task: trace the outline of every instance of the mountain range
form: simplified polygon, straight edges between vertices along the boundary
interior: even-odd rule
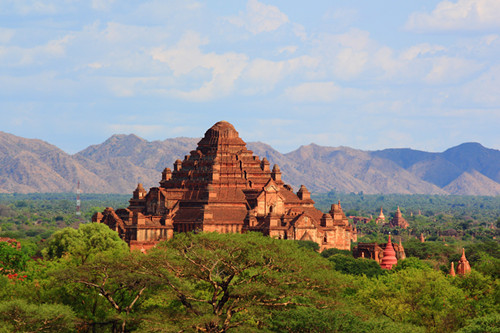
[[[465,143],[439,153],[407,149],[389,149],[374,151],[366,151],[345,147],[328,147],[310,144],[284,154],[261,142],[251,142],[246,145],[258,156],[267,158],[272,164],[279,164],[285,181],[297,190],[303,183],[313,192],[326,192],[333,191],[344,192],[420,194],[500,195],[500,151],[483,147],[480,143]],[[76,190],[76,183],[80,181],[82,191],[92,193],[131,193],[140,181],[146,187],[157,186],[164,168],[171,167],[175,159],[181,159],[196,147],[199,138],[175,138],[151,142],[134,135],[114,135],[101,144],[90,146],[72,156],[55,146],[40,140],[23,138],[0,131],[0,192],[8,193],[53,192],[71,192]]]

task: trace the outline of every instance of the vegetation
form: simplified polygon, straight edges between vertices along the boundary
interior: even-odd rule
[[[484,206],[484,218],[480,215],[462,216],[461,211],[439,211],[438,207],[423,207],[424,215],[411,217],[404,213],[411,209],[401,203],[401,208],[411,226],[411,230],[390,230],[373,222],[357,226],[363,240],[386,242],[386,233],[392,231],[397,241],[401,238],[408,257],[390,271],[383,270],[372,260],[352,257],[351,252],[333,249],[318,252],[317,243],[273,239],[257,234],[177,234],[172,240],[160,244],[146,254],[130,251],[117,234],[102,224],[81,223],[74,215],[74,201],[71,195],[44,195],[32,196],[0,195],[0,218],[1,236],[18,238],[21,242],[21,249],[0,241],[0,332],[76,332],[350,332],[497,332],[500,325],[500,251],[495,228],[489,229],[497,207]],[[97,196],[84,199],[83,216],[86,221],[95,212],[107,206],[124,207],[129,196]],[[473,271],[465,276],[450,277],[447,273],[451,262],[457,262],[464,246]],[[353,206],[346,200],[341,202],[345,211],[356,211],[356,215],[365,215],[371,208]],[[426,243],[416,240],[419,233],[425,233]],[[374,199],[372,215],[379,203]],[[350,196],[358,201],[360,194]],[[456,232],[442,233],[450,228]]]
[[[71,193],[44,193],[22,194],[10,194],[0,193],[0,237],[14,238],[21,242],[23,251],[30,256],[41,255],[39,251],[43,246],[42,240],[46,240],[56,231],[66,227],[77,228],[80,223],[90,221],[93,214],[102,211],[107,207],[124,207],[128,206],[129,195],[106,194],[81,194],[81,216],[76,216],[76,195]]]

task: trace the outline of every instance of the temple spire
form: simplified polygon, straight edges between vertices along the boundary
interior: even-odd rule
[[[470,272],[471,270],[470,264],[466,258],[465,253],[465,249],[463,248],[462,256],[461,257],[458,263],[457,267],[457,271],[456,273],[460,275],[464,275]]]
[[[380,209],[380,213],[375,222],[378,224],[379,222],[383,222],[385,221],[385,217],[383,213],[383,208],[381,205]]]
[[[451,262],[451,268],[449,272],[450,277],[451,276],[455,276],[456,275],[454,267],[454,262]]]
[[[380,265],[382,269],[390,269],[397,264],[397,261],[396,254],[392,245],[391,240],[391,235],[389,234],[388,242],[383,253],[383,257],[381,262]]]

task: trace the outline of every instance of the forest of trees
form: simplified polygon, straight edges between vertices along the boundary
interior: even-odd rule
[[[450,203],[440,199],[421,207],[422,215],[406,216],[412,201],[403,195],[397,200],[412,230],[391,230],[397,240],[401,237],[408,257],[390,271],[382,270],[374,260],[353,258],[350,252],[332,249],[318,253],[316,243],[273,239],[257,234],[179,234],[147,253],[131,252],[117,234],[102,224],[83,223],[74,216],[74,199],[69,195],[40,195],[34,198],[29,196],[0,195],[0,237],[18,238],[21,243],[21,249],[0,241],[0,332],[314,332],[500,332],[500,247],[498,243],[498,215],[489,209],[488,198],[478,203],[469,197],[449,198],[460,204],[483,205],[485,218],[471,210],[472,217],[444,209]],[[86,199],[82,207],[84,220],[105,206],[124,207],[129,196],[98,196]],[[388,228],[371,223],[357,226],[361,240],[385,242]],[[341,197],[343,209],[361,215],[381,209],[376,198],[363,198],[374,206],[353,205],[362,195],[352,194],[352,202]],[[447,273],[451,262],[457,262],[464,247],[473,270],[465,276],[450,277]],[[421,243],[415,238],[424,232],[428,241]],[[391,203],[384,203],[389,212]]]

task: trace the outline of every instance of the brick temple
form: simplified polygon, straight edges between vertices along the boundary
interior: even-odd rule
[[[146,191],[140,183],[133,194],[128,208],[115,210],[108,208],[92,217],[93,222],[103,223],[119,233],[132,249],[146,250],[154,246],[160,241],[172,238],[176,232],[200,232],[243,233],[249,231],[257,231],[274,238],[313,241],[320,245],[320,250],[331,248],[349,250],[351,241],[357,241],[357,232],[349,223],[342,209],[340,202],[331,205],[331,210],[326,214],[315,208],[310,193],[304,185],[295,193],[291,187],[283,182],[280,168],[275,164],[271,170],[269,161],[265,158],[261,159],[250,151],[233,126],[229,122],[221,121],[209,128],[195,149],[182,160],[174,161],[173,169],[165,168],[163,172],[159,187],[153,187]]]
[[[409,223],[404,219],[400,210],[399,206],[398,205],[397,210],[394,216],[389,223],[389,226],[394,228],[395,227],[399,227],[403,229],[405,229],[409,227]]]

